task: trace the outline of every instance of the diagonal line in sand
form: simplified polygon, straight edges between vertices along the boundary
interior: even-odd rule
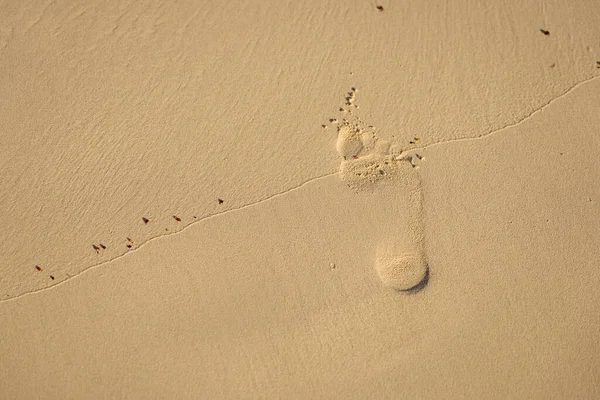
[[[190,223],[178,231],[159,235],[152,237],[135,248],[122,254],[89,267],[77,273],[54,285],[47,287],[29,291],[7,299],[0,300],[0,303],[16,300],[22,297],[48,290],[55,288],[68,282],[74,278],[82,275],[88,271],[122,258],[130,254],[139,250],[146,245],[154,240],[168,236],[179,234],[193,225],[202,221],[254,206],[299,189],[312,182],[327,178],[331,176],[339,174],[339,170],[313,178],[307,180],[294,187],[269,196],[263,199],[218,213],[208,215]],[[484,133],[478,136],[452,139],[432,143],[425,146],[410,149],[401,153],[397,158],[401,158],[417,150],[422,150],[427,148],[454,142],[476,140],[483,139],[495,134],[519,125],[531,118],[556,101],[564,97],[579,87],[592,81],[600,78],[599,74],[577,83],[569,88],[562,94],[551,99],[518,121],[495,130]]]
[[[132,253],[136,252],[149,243],[157,239],[178,234],[186,230],[191,226],[197,223],[233,212],[239,211],[246,208],[251,207],[284,195],[297,190],[312,182],[330,177],[340,172],[336,171],[307,180],[294,187],[272,195],[254,202],[220,212],[208,215],[202,218],[193,221],[176,232],[172,232],[155,236],[140,244],[136,247],[124,253],[109,259],[93,265],[75,274],[70,276],[62,281],[53,285],[46,287],[29,291],[7,299],[0,300],[0,303],[15,300],[28,295],[37,293],[55,288],[91,270],[127,256]]]
[[[498,129],[484,133],[480,135],[471,137],[456,138],[438,142],[434,142],[421,147],[412,148],[403,152],[399,156],[400,158],[413,152],[416,150],[422,150],[427,148],[454,142],[467,141],[483,139],[519,125],[525,122],[531,118],[556,101],[564,97],[579,87],[592,81],[600,78],[600,75],[594,76],[579,82],[569,88],[563,93],[558,96],[551,99],[538,108],[533,111],[529,114],[516,122],[504,126]]]

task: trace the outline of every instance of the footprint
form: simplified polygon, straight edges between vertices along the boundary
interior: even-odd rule
[[[390,200],[402,205],[393,216],[399,220],[387,230],[377,248],[374,267],[383,285],[405,293],[416,293],[425,288],[429,282],[430,276],[430,270],[426,254],[423,206],[423,194],[420,174],[408,162],[404,161],[399,165],[394,167],[398,178],[393,183],[394,191],[390,192]]]
[[[398,218],[398,223],[393,225],[390,231],[386,231],[378,248],[375,263],[375,269],[383,285],[405,293],[416,293],[426,287],[429,281],[430,272],[425,252],[422,204],[422,191],[421,178],[417,171],[423,157],[418,154],[406,154],[399,146],[378,138],[372,125],[365,124],[356,115],[349,119],[345,118],[337,124],[338,134],[336,148],[342,159],[340,165],[340,176],[348,186],[356,191],[371,191],[377,188],[393,188],[388,201],[402,203],[402,207],[389,218]],[[354,99],[355,88],[346,99],[350,106]],[[385,181],[390,181],[391,185],[379,185]],[[399,200],[398,195],[404,197]]]

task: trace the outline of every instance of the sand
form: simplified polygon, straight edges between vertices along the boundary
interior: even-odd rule
[[[591,398],[600,397],[599,306],[600,169],[599,154],[600,98],[600,8],[593,2],[511,4],[332,1],[291,3],[246,1],[232,2],[149,2],[0,2],[0,226],[0,394],[6,398]]]

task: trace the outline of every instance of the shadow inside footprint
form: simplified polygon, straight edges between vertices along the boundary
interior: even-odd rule
[[[424,275],[421,281],[415,285],[409,288],[405,289],[396,289],[399,291],[403,293],[410,294],[415,294],[419,292],[426,287],[429,281],[430,274],[430,270],[428,264],[427,266]]]

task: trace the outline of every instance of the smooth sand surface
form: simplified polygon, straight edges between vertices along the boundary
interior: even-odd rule
[[[11,398],[600,398],[599,246],[600,228],[600,7],[595,2],[503,4],[332,1],[312,2],[148,2],[0,2],[0,226],[0,397]]]

